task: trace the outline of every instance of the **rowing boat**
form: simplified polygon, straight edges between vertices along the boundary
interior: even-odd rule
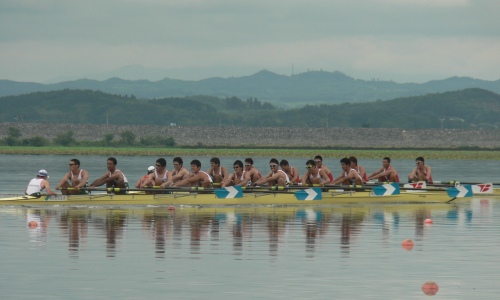
[[[67,195],[47,196],[38,198],[30,196],[19,196],[0,198],[0,205],[116,205],[236,205],[321,205],[355,203],[446,203],[454,198],[443,192],[424,192],[414,193],[402,191],[400,194],[379,196],[370,191],[337,191],[321,192],[321,197],[316,197],[317,200],[311,199],[298,200],[297,193],[276,191],[262,192],[245,192],[241,198],[220,198],[214,193],[205,193],[181,191],[177,191],[166,194],[147,194],[143,192],[131,192],[127,194],[99,193],[93,193],[86,195]]]

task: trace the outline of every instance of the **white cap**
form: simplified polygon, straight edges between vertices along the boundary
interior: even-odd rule
[[[155,167],[154,166],[150,166],[149,168],[148,166],[148,173],[151,173],[155,171]]]
[[[45,169],[41,169],[40,171],[39,169],[37,176],[41,176],[49,178],[48,173]]]

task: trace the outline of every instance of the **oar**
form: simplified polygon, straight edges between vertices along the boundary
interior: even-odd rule
[[[452,181],[433,181],[433,184],[446,184],[453,185],[457,184],[466,185],[473,185],[484,184],[484,182],[465,182],[454,180]],[[496,185],[500,185],[500,183],[491,183],[489,184]]]

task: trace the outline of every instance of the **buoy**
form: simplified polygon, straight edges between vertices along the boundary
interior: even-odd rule
[[[432,224],[433,223],[432,219],[428,218],[429,219],[425,219],[424,223],[427,224]]]
[[[428,281],[422,285],[422,289],[423,293],[429,296],[431,296],[435,295],[439,291],[439,287],[438,286],[435,282],[431,281]]]
[[[403,249],[408,251],[412,250],[414,246],[414,242],[413,241],[409,239],[405,239],[402,243],[402,247]]]
[[[38,223],[35,221],[31,221],[28,223],[28,227],[32,229],[34,229],[38,227]]]
[[[170,211],[175,211],[175,207],[173,206],[168,206],[167,210],[168,209]]]

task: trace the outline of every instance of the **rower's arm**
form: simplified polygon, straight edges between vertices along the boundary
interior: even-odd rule
[[[372,179],[380,177],[381,176],[377,176],[377,174],[380,174],[383,170],[383,168],[381,168],[379,169],[373,173],[368,176],[368,179]]]
[[[82,173],[82,181],[74,188],[81,188],[85,186],[88,182],[89,175],[87,171],[85,170],[83,170]]]
[[[152,174],[149,174],[147,179],[142,183],[141,188],[143,188],[147,185],[153,180],[154,174],[155,173],[150,173]]]
[[[417,168],[414,168],[410,174],[408,176],[409,179],[414,179],[417,171]]]
[[[47,195],[57,195],[57,193],[51,190],[50,187],[50,183],[46,180],[44,180],[42,184],[43,184],[43,189],[44,187],[47,193]]]
[[[245,171],[244,176],[242,182],[239,183],[238,186],[246,186],[249,181],[250,183],[251,179],[250,174],[246,172]]]
[[[100,186],[106,183],[106,180],[105,180],[109,173],[107,172],[105,173],[104,174],[104,175],[97,179],[93,182],[92,183],[90,186],[91,187],[95,187]]]
[[[227,177],[225,177],[226,179],[222,182],[221,187],[225,187],[229,185],[230,185],[230,184],[234,177],[234,173],[233,173]]]
[[[57,190],[59,190],[62,186],[64,183],[68,181],[70,177],[70,173],[66,173],[66,174],[61,180],[55,188]]]

